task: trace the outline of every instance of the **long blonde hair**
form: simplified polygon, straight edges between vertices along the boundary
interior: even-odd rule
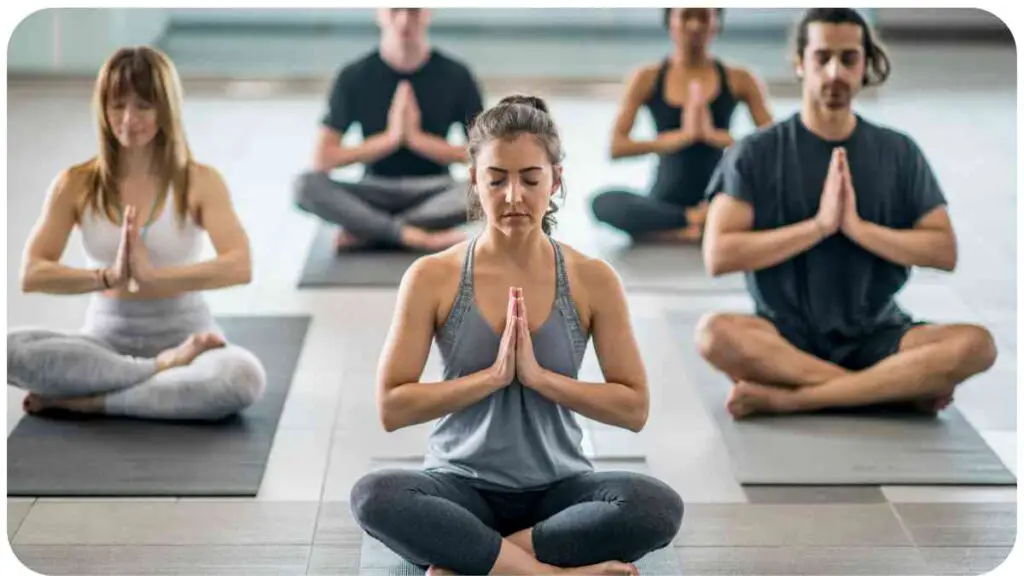
[[[97,212],[101,210],[113,221],[117,222],[117,212],[122,209],[119,197],[117,175],[120,147],[107,118],[107,106],[110,101],[133,93],[156,107],[158,131],[154,139],[154,158],[162,185],[157,201],[162,202],[163,191],[172,186],[179,221],[184,222],[188,212],[189,171],[194,161],[186,139],[181,119],[182,91],[177,72],[171,60],[159,50],[146,46],[121,48],[109,58],[101,69],[94,88],[93,105],[98,127],[99,154],[85,165],[88,184],[84,201]],[[144,213],[141,218],[148,218],[148,213]]]

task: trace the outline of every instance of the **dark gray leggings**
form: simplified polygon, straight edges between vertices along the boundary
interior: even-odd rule
[[[584,566],[611,560],[634,562],[650,552],[670,545],[681,525],[684,505],[679,495],[663,482],[644,475],[626,472],[595,472],[563,480],[544,490],[521,492],[501,492],[474,488],[468,481],[451,474],[430,471],[386,470],[368,474],[354,486],[350,499],[353,515],[364,530],[410,562],[422,567],[433,565],[462,574],[489,574],[497,558],[503,537],[533,527],[533,547],[538,561],[560,567]]]
[[[309,172],[300,176],[295,183],[294,202],[299,208],[324,220],[338,225],[354,237],[380,245],[401,245],[401,227],[408,225],[430,230],[445,230],[468,222],[467,185],[456,181],[449,176],[436,176],[387,179],[369,176],[358,182],[339,182],[320,172]]]
[[[682,229],[688,226],[685,207],[653,197],[622,190],[611,190],[600,193],[593,198],[591,205],[592,212],[597,220],[620,230],[634,237],[638,237],[655,232]]]

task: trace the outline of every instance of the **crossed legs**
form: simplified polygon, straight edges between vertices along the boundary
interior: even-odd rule
[[[988,370],[995,362],[997,351],[991,334],[981,326],[966,324],[912,326],[901,337],[894,352],[862,370],[851,370],[804,352],[785,339],[771,323],[761,318],[747,315],[715,313],[707,315],[698,322],[696,339],[699,352],[710,364],[728,376],[735,384],[726,408],[737,418],[760,412],[793,412],[905,402],[911,402],[919,408],[934,412],[948,405],[956,386],[973,376]]]

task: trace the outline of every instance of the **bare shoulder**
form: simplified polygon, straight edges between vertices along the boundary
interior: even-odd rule
[[[753,71],[744,66],[733,64],[724,64],[728,80],[732,89],[740,95],[750,94],[761,89],[762,81]]]
[[[611,265],[603,259],[587,255],[566,244],[559,243],[564,258],[571,291],[575,300],[583,307],[589,308],[591,304],[606,298],[612,298],[623,289],[619,275]]]
[[[451,309],[461,276],[461,267],[468,243],[463,242],[445,250],[417,258],[404,273],[400,289],[400,299],[406,302],[414,302],[418,306],[429,306],[437,310],[438,319],[446,317]]]
[[[213,193],[227,191],[226,182],[221,172],[211,165],[197,162],[193,162],[189,168],[189,180],[191,188],[199,193],[214,192]]]
[[[657,76],[660,66],[657,62],[652,64],[643,65],[633,70],[629,76],[627,89],[630,96],[641,99],[645,98],[654,87]]]
[[[66,168],[57,173],[50,183],[48,193],[48,201],[52,206],[56,206],[73,211],[77,220],[77,218],[88,193],[95,171],[95,161],[90,160]]]

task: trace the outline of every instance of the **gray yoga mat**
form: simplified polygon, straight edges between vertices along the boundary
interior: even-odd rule
[[[698,316],[670,312],[668,319],[693,384],[697,386],[704,405],[712,414],[728,450],[736,480],[747,485],[1015,485],[1017,480],[967,420],[952,406],[935,417],[892,411],[863,411],[756,417],[735,422],[725,409],[725,402],[732,383],[703,360],[695,350],[692,331]]]
[[[364,534],[360,554],[360,576],[421,576],[426,572],[417,566],[406,561],[379,541],[368,535]],[[682,574],[678,559],[672,546],[651,552],[635,563],[640,574],[653,576],[674,575]]]
[[[342,287],[398,287],[405,272],[422,253],[383,248],[368,248],[337,251],[334,246],[334,239],[336,228],[321,224],[309,249],[306,261],[297,287],[304,289]]]
[[[267,377],[267,389],[260,400],[241,414],[213,423],[152,421],[126,418],[59,416],[25,416],[8,438],[8,495],[30,497],[144,497],[255,496],[259,488],[276,429],[311,319],[306,316],[217,318],[229,341],[251,351],[263,362]]]
[[[710,276],[705,269],[700,247],[692,245],[651,245],[639,244],[601,249],[597,255],[606,260],[619,274],[625,288],[628,292],[713,293],[724,293],[745,292],[744,276],[738,273],[714,277]]]

